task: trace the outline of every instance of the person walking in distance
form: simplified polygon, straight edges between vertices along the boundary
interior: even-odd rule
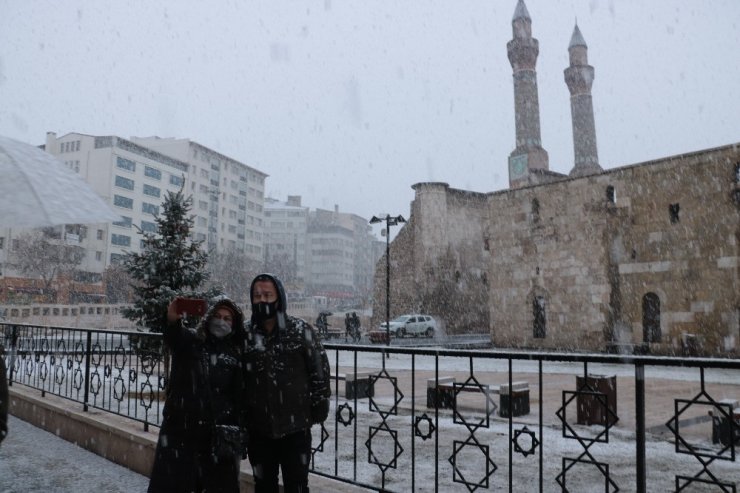
[[[252,315],[246,326],[246,338],[244,354],[245,374],[245,395],[248,429],[248,457],[253,468],[256,493],[278,493],[278,470],[282,472],[284,493],[308,492],[308,475],[311,456],[311,427],[326,420],[329,411],[330,385],[330,369],[327,356],[313,327],[302,319],[288,316],[285,292],[281,281],[272,274],[260,274],[254,279],[250,288]]]
[[[0,344],[0,444],[8,434],[8,421],[9,399],[8,383],[7,381],[5,363],[2,357],[4,353],[4,348],[2,344]]]

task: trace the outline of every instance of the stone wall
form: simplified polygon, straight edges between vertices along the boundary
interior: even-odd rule
[[[643,345],[655,353],[673,353],[687,350],[687,340],[693,341],[690,352],[701,354],[731,354],[740,351],[740,222],[740,146],[733,145],[624,167],[584,177],[563,179],[552,183],[486,194],[450,189],[446,184],[428,183],[416,184],[411,219],[391,245],[391,316],[412,311],[430,313],[442,319],[451,334],[481,327],[490,331],[494,344],[504,347],[560,348],[601,351],[614,344]],[[648,338],[643,329],[645,295],[659,299],[658,334]],[[385,263],[383,258],[376,269],[374,314],[384,314]],[[545,334],[535,334],[535,306],[541,306]]]
[[[410,218],[391,245],[391,318],[406,313],[421,313],[433,315],[441,328],[448,333],[488,332],[488,285],[486,243],[483,232],[487,214],[486,195],[454,189],[443,183],[421,183],[414,185],[416,196],[411,208]],[[385,319],[385,256],[376,265],[373,318],[374,326]]]

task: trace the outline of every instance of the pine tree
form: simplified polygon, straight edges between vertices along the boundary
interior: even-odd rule
[[[193,224],[193,217],[188,215],[192,205],[192,196],[185,198],[181,189],[178,193],[167,192],[162,207],[162,214],[155,214],[155,221],[158,227],[155,233],[138,230],[143,237],[141,253],[128,253],[124,259],[124,265],[129,274],[135,281],[133,306],[122,310],[122,315],[153,332],[163,332],[166,325],[166,314],[169,303],[177,296],[195,297],[208,299],[220,293],[213,288],[205,292],[197,290],[209,278],[206,270],[207,254],[200,249],[201,241],[193,241],[188,237]]]

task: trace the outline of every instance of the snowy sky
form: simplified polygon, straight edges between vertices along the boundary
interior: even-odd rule
[[[484,192],[508,187],[507,158],[514,146],[513,84],[506,51],[516,0],[437,0],[406,2],[383,0],[240,0],[215,2],[147,0],[121,2],[90,0],[0,0],[0,134],[40,145],[46,132],[190,138],[268,173],[267,194],[284,200],[288,194],[302,195],[304,205],[353,212],[366,217],[383,212],[408,216],[414,182],[443,181],[454,187]],[[538,76],[543,147],[549,152],[551,170],[568,173],[573,158],[569,95],[562,73],[568,62],[567,48],[576,18],[589,48],[589,60],[597,72],[593,92],[600,161],[605,169],[740,141],[738,129],[740,68],[737,52],[740,41],[740,1],[714,0],[711,4],[689,0],[525,0],[540,47]]]

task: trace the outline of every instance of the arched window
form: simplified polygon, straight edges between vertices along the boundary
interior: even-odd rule
[[[534,318],[533,323],[533,338],[546,338],[546,302],[544,296],[535,296],[533,299],[533,314]]]
[[[644,295],[642,301],[643,323],[643,341],[647,343],[656,342],[661,342],[660,311],[660,301],[658,296],[654,293],[651,292]]]
[[[539,222],[540,218],[540,204],[538,199],[537,198],[533,198],[531,202],[531,208],[532,218],[533,222]]]
[[[616,194],[614,186],[610,185],[606,187],[606,196],[608,203],[615,204],[616,202]]]

